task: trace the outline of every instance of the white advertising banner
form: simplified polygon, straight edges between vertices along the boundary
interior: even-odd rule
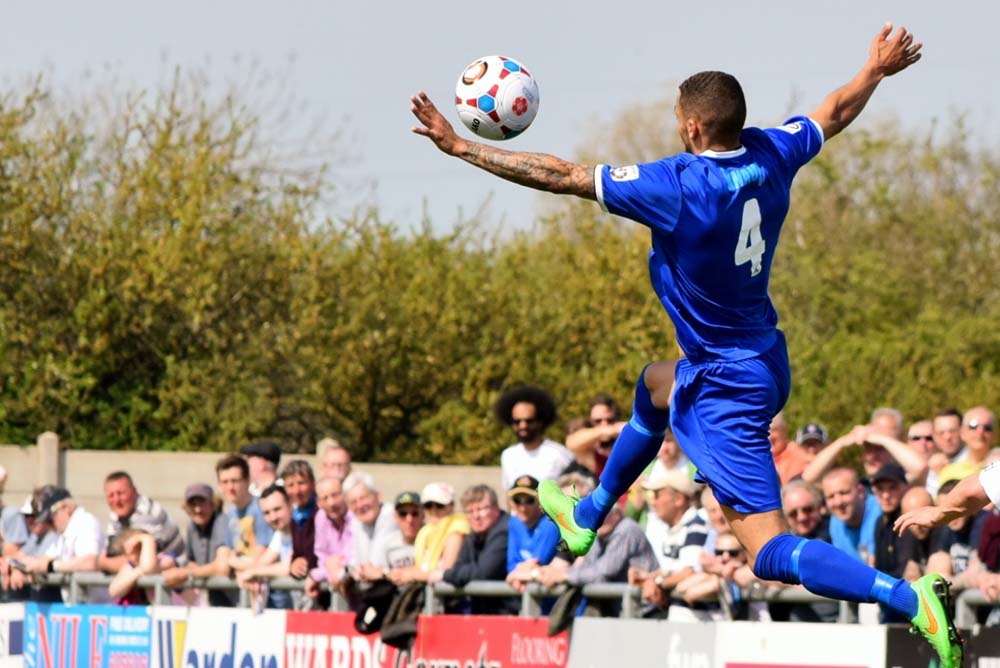
[[[190,608],[184,636],[183,668],[243,668],[249,666],[256,668],[284,668],[284,640],[286,625],[286,611],[266,610],[256,615],[252,610],[215,608]]]
[[[574,620],[571,636],[568,668],[606,668],[613,667],[644,668],[714,668],[714,652],[716,644],[716,628],[714,624],[689,624],[671,623],[661,620],[645,620],[580,617]]]
[[[189,609],[184,606],[154,606],[150,608],[153,621],[153,626],[151,642],[151,668],[181,668],[185,667],[184,654],[185,634]]]
[[[835,624],[732,622],[718,622],[717,627],[715,668],[851,668],[881,668],[885,665],[886,647],[886,632],[883,626]]]

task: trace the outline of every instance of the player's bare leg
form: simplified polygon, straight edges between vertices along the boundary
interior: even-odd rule
[[[616,440],[602,474],[600,484],[590,495],[581,500],[573,493],[567,495],[552,481],[543,481],[539,486],[539,501],[546,514],[555,522],[568,549],[576,556],[585,554],[593,543],[597,529],[614,503],[626,492],[658,452],[667,426],[669,405],[676,362],[657,362],[646,366],[637,383],[633,415]]]

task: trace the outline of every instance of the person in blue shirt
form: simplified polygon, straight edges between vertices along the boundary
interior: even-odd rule
[[[507,494],[511,512],[508,528],[507,569],[509,575],[520,563],[530,562],[535,566],[548,565],[556,554],[560,537],[558,529],[552,521],[543,514],[538,503],[538,494],[539,480],[529,475],[522,475],[517,478]]]
[[[861,483],[856,470],[845,468],[836,468],[825,474],[822,480],[822,491],[830,514],[829,527],[830,542],[837,548],[859,560],[869,564],[873,563],[876,552],[876,530],[883,513],[874,495],[868,492]]]
[[[881,601],[908,616],[950,667],[961,663],[961,644],[945,609],[949,592],[943,578],[926,577],[914,585],[881,574],[824,543],[793,536],[781,511],[780,488],[768,441],[768,425],[786,401],[791,386],[786,344],[767,292],[770,270],[796,172],[819,152],[820,148],[857,118],[881,81],[918,62],[921,46],[907,30],[885,25],[872,42],[866,63],[853,79],[829,95],[812,115],[794,117],[774,129],[745,128],[746,104],[739,82],[729,74],[709,71],[696,74],[681,83],[675,111],[685,152],[650,163],[617,167],[576,164],[547,154],[508,151],[460,138],[422,90],[411,98],[416,134],[429,138],[441,151],[510,181],[541,190],[595,200],[607,211],[651,228],[650,276],[654,290],[673,323],[684,358],[677,362],[657,362],[645,367],[637,383],[632,417],[619,435],[597,488],[582,500],[564,494],[553,484],[541,484],[538,495],[543,509],[558,525],[563,539],[574,554],[585,554],[609,509],[655,456],[668,423],[682,448],[719,500],[758,577],[803,585],[813,592],[854,601]]]

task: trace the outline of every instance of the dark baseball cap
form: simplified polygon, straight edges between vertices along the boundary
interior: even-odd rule
[[[240,453],[246,457],[255,456],[263,458],[271,462],[277,467],[281,457],[281,449],[276,443],[269,441],[260,441],[248,444],[240,448]]]
[[[872,484],[876,484],[881,481],[891,480],[906,484],[907,482],[904,469],[897,463],[893,462],[889,462],[882,465],[871,478]]]
[[[535,478],[529,475],[522,475],[517,478],[507,494],[508,498],[520,494],[525,494],[537,497],[537,490],[540,482]]]
[[[421,500],[420,495],[415,492],[405,491],[396,496],[394,504],[395,509],[405,505],[412,505],[421,506]]]
[[[36,520],[41,523],[51,521],[52,512],[55,505],[64,500],[71,497],[70,493],[67,489],[60,487],[52,487],[45,492],[40,501]]]
[[[796,442],[800,444],[812,441],[818,441],[824,444],[828,443],[828,433],[826,429],[822,424],[811,422],[802,426],[797,433]]]
[[[204,483],[193,483],[186,488],[184,495],[185,502],[189,502],[194,498],[201,498],[207,500],[213,500],[213,491],[212,487]]]

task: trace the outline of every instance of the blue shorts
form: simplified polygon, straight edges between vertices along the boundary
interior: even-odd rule
[[[695,363],[683,358],[677,365],[675,387],[670,410],[671,427],[678,444],[697,468],[697,480],[708,483],[720,503],[742,513],[759,513],[781,508],[780,485],[769,442],[769,427],[772,420],[785,404],[790,390],[790,368],[784,336],[779,333],[777,341],[766,353],[744,360]]]

